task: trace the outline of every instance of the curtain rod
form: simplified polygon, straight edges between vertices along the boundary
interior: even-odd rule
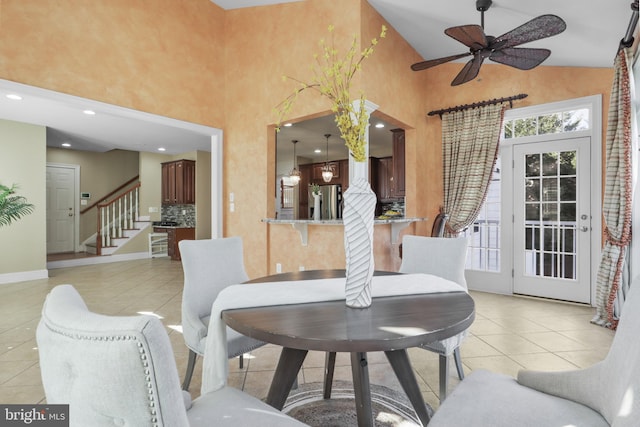
[[[447,113],[469,109],[488,105],[497,104],[505,102],[509,102],[511,108],[513,106],[512,101],[526,98],[529,94],[519,94],[513,96],[496,99],[488,100],[470,104],[466,104],[439,110],[435,110],[428,113],[429,116],[438,115],[442,118],[442,114]]]
[[[635,0],[630,6],[632,11],[632,15],[626,32],[624,37],[620,43],[620,48],[628,48],[632,46],[634,42],[634,38],[633,35],[635,31],[636,26],[638,22],[639,12],[639,0]]]

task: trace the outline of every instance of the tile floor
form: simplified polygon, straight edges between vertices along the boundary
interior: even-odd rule
[[[137,313],[153,313],[161,317],[171,338],[180,375],[184,373],[188,354],[179,331],[182,281],[181,263],[164,257],[115,263],[54,269],[50,270],[50,278],[0,286],[0,403],[36,403],[45,401],[40,378],[35,332],[44,298],[56,284],[71,283],[77,288],[91,310],[112,315],[131,315]],[[466,373],[480,368],[515,376],[519,369],[561,370],[586,367],[604,358],[612,340],[613,332],[588,323],[595,310],[586,306],[522,297],[517,297],[471,292],[477,306],[477,315],[469,336],[460,349]],[[253,352],[245,361],[245,369],[239,371],[237,360],[230,360],[230,384],[260,398],[265,397],[279,356],[279,347],[268,345]],[[438,405],[438,357],[426,350],[410,349],[410,357],[426,402],[436,409]],[[372,353],[369,358],[371,382],[395,388],[399,385],[383,354]],[[309,353],[300,375],[300,383],[322,381],[324,353]],[[340,354],[337,359],[336,379],[351,381],[348,355]],[[192,396],[198,396],[202,363],[199,359],[191,387]],[[459,382],[453,375],[450,380],[450,390]],[[451,366],[451,373],[455,376],[455,367]]]

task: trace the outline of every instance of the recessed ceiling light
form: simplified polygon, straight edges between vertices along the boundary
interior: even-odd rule
[[[382,123],[378,123],[374,126],[377,128],[384,128],[385,125]]]
[[[8,94],[5,96],[9,99],[14,100],[22,100],[22,97],[16,94]]]
[[[62,143],[61,145],[64,147],[71,147],[71,144],[69,143]]]
[[[290,123],[286,123],[282,126],[286,127],[290,127],[294,124]]]
[[[96,114],[95,111],[91,110],[84,110],[83,113],[87,115],[94,115]]]
[[[158,152],[159,151],[163,152],[167,150],[163,147],[159,147],[161,148],[158,148]]]
[[[318,154],[322,152],[321,149],[316,149],[315,148],[314,153]]]

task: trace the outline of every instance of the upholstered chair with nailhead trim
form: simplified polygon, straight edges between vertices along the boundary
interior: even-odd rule
[[[47,404],[70,404],[70,427],[129,426],[141,427],[226,426],[300,426],[304,425],[239,390],[229,387],[208,393],[192,401],[190,395],[181,389],[174,356],[166,330],[158,318],[146,315],[122,317],[102,315],[90,312],[76,289],[70,285],[58,285],[50,292],[45,302],[36,335],[40,360],[40,367]]]
[[[619,324],[608,354],[603,360],[583,369],[560,371],[546,371],[522,370],[518,372],[517,378],[480,369],[474,371],[458,385],[436,412],[428,427],[472,426],[477,427],[538,427],[542,426],[619,427],[638,427],[640,418],[640,340],[637,333],[640,328],[640,276],[636,276],[632,282],[623,306]]]

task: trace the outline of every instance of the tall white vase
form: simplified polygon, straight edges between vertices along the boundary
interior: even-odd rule
[[[314,203],[313,218],[315,220],[320,220],[321,218],[321,206],[320,208],[321,202],[321,194],[313,194]]]
[[[376,204],[376,196],[365,177],[367,163],[355,163],[356,167],[364,168],[365,172],[354,173],[354,179],[344,194],[344,207],[343,211],[345,252],[346,256],[346,276],[345,293],[347,306],[357,308],[365,308],[370,306],[372,302],[371,285],[374,269],[373,245],[375,208]]]

